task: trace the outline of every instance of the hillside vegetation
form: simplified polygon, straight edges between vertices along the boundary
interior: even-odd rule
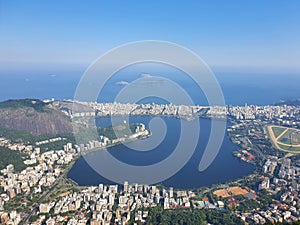
[[[21,171],[26,168],[26,166],[23,162],[22,155],[19,151],[11,151],[10,149],[3,147],[0,146],[0,170],[5,168],[7,165],[12,164],[14,165],[15,169],[15,171]]]
[[[10,100],[0,103],[0,126],[18,130],[23,131],[27,131],[34,135],[52,134],[52,135],[68,133],[72,133],[72,125],[70,119],[62,112],[58,109],[49,104],[45,103],[42,101],[35,99],[24,99],[20,100]]]

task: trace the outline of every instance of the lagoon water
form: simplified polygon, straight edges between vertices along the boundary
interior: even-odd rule
[[[0,72],[0,100],[23,98],[58,99],[73,99],[77,84],[84,73],[85,67],[79,68],[73,70],[49,66],[41,68],[18,67],[10,68],[1,67]],[[299,74],[277,74],[241,72],[242,73],[217,71],[215,75],[223,92],[226,104],[237,105],[251,104],[262,105],[270,105],[283,100],[300,98],[300,91],[299,87],[300,79]],[[207,170],[203,172],[198,172],[197,168],[209,137],[211,124],[210,120],[200,119],[201,131],[200,140],[194,154],[186,165],[176,174],[162,183],[167,186],[187,188],[199,187],[232,180],[248,174],[253,170],[253,166],[239,160],[232,155],[232,151],[239,147],[232,143],[226,135],[220,151],[217,157]],[[206,105],[205,97],[200,88],[181,71],[169,67],[161,66],[138,65],[120,70],[108,80],[99,97],[100,102],[113,102],[117,93],[126,86],[117,84],[121,81],[130,82],[141,77],[141,73],[147,73],[156,76],[162,76],[176,82],[188,92],[195,104]],[[121,161],[136,165],[146,165],[157,162],[167,157],[172,151],[177,142],[180,132],[180,124],[178,118],[163,118],[168,128],[164,141],[155,149],[146,153],[136,152],[121,145],[109,148],[108,152]],[[84,159],[80,158],[69,173],[69,177],[81,185],[95,185],[101,183],[112,183],[98,174],[88,165]],[[132,117],[130,122],[139,122],[147,124],[152,118],[148,116],[142,117]],[[96,122],[101,126],[110,126],[110,118],[101,118]],[[160,99],[146,99],[145,102],[155,102],[160,103]],[[96,157],[102,152],[96,152],[90,157]],[[155,87],[160,84],[151,84]],[[136,141],[137,145],[141,143]]]
[[[205,171],[201,172],[198,171],[198,166],[207,143],[210,132],[211,121],[207,119],[200,119],[200,138],[194,154],[185,166],[177,173],[168,179],[162,182],[163,185],[178,188],[190,188],[206,186],[231,180],[247,175],[254,169],[253,165],[241,161],[232,155],[232,152],[239,147],[230,141],[228,135],[225,136],[222,146],[218,155],[211,165]],[[167,127],[167,132],[166,136],[160,145],[151,151],[145,152],[138,152],[130,149],[125,146],[121,145],[110,147],[107,151],[120,161],[133,165],[141,166],[156,163],[166,158],[171,153],[177,144],[178,139],[180,135],[180,119],[171,117],[162,117]],[[91,168],[85,158],[81,157],[75,164],[68,174],[69,177],[80,185],[96,185],[100,183],[109,184],[115,183],[107,179],[106,179]],[[135,116],[130,118],[130,123],[143,123],[147,125],[153,117],[147,116]],[[103,126],[109,126],[111,123],[109,118],[101,118],[97,120],[97,124]],[[86,157],[87,159],[100,157],[104,150],[99,150],[101,151],[89,153]],[[134,143],[137,145],[143,140],[138,140]],[[123,181],[127,180],[125,176]],[[119,121],[123,121],[121,117]]]

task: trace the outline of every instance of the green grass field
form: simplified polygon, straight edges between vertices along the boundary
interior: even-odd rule
[[[296,152],[300,153],[300,147],[295,147],[290,145],[286,146],[288,145],[283,145],[278,143],[279,147],[287,151],[294,152]]]
[[[280,139],[279,141],[283,143],[285,143],[293,145],[298,145],[300,142],[300,132],[293,129],[288,129],[283,135]]]
[[[293,128],[289,128],[285,127],[275,126],[276,127],[272,127],[272,131],[276,139],[279,137],[280,137],[278,140],[273,140],[268,130],[267,128],[267,130],[268,136],[271,140],[273,147],[277,148],[280,150],[289,152],[294,153],[300,153],[300,146],[298,146],[300,143],[300,130],[295,129]],[[276,143],[273,142],[275,141]]]
[[[274,135],[276,138],[282,134],[286,129],[287,128],[281,127],[272,127],[272,132],[273,130]]]

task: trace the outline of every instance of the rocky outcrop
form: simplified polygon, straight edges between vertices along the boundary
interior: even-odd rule
[[[50,105],[46,104],[39,100],[27,100],[12,100],[0,103],[0,125],[5,126],[12,129],[27,131],[35,135],[50,134],[55,134],[72,133],[72,125],[70,119],[63,113],[58,109]]]

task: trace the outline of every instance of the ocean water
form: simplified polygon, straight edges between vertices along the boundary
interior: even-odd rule
[[[81,78],[84,74],[86,67],[79,67],[74,69],[50,67],[32,69],[25,67],[26,68],[0,69],[0,100],[24,98],[33,98],[48,99],[52,98],[59,99],[73,99],[78,85]],[[260,105],[271,105],[281,100],[294,99],[300,98],[300,90],[299,86],[300,80],[300,74],[281,74],[241,72],[225,72],[215,71],[214,73],[220,86],[224,96],[226,104],[237,105],[251,104]],[[120,70],[112,76],[105,84],[101,91],[98,99],[102,102],[113,102],[117,94],[126,86],[117,84],[121,81],[130,82],[140,78],[143,73],[149,74],[166,78],[178,83],[191,97],[195,104],[203,105],[207,105],[207,101],[202,91],[192,79],[180,70],[164,65],[141,64],[141,65],[130,66]],[[164,102],[163,100],[147,98],[144,102],[155,102],[159,103]],[[98,76],[102,76],[100,72]]]
[[[73,99],[79,82],[86,68],[80,67],[74,69],[50,67],[35,69],[26,67],[6,69],[0,68],[0,100],[24,98],[54,99]],[[271,105],[281,100],[294,99],[300,98],[300,74],[276,74],[241,72],[224,72],[216,71],[215,75],[223,92],[226,104],[237,105],[251,104],[260,105]],[[253,171],[253,166],[243,162],[233,156],[231,152],[238,148],[226,136],[221,149],[217,157],[208,169],[200,173],[197,168],[207,142],[210,132],[210,121],[200,119],[201,135],[196,151],[188,163],[176,174],[163,182],[163,185],[183,188],[200,187],[235,179],[243,176]],[[98,97],[100,102],[114,102],[116,95],[127,85],[120,85],[121,81],[129,83],[141,77],[141,74],[148,74],[172,80],[181,86],[189,95],[196,105],[208,105],[205,95],[199,87],[189,76],[178,69],[163,65],[146,65],[142,64],[124,68],[114,74],[105,84]],[[168,156],[177,142],[180,129],[177,118],[163,118],[169,128],[165,139],[157,149],[145,154],[137,153],[121,145],[110,148],[108,152],[118,159],[133,165],[138,163],[142,165],[157,162]],[[83,158],[80,158],[69,173],[69,177],[81,185],[86,185],[111,182],[94,171]],[[142,103],[146,102],[167,103],[165,99],[150,96],[138,101]],[[141,122],[147,124],[151,118],[147,117],[133,117],[131,122]],[[98,122],[101,126],[110,125],[109,118],[102,118]],[[163,83],[158,82],[150,84],[155,88],[164,88]],[[139,89],[143,92],[143,85]],[[99,152],[91,156],[96,157]],[[176,97],[176,93],[170,91]]]

